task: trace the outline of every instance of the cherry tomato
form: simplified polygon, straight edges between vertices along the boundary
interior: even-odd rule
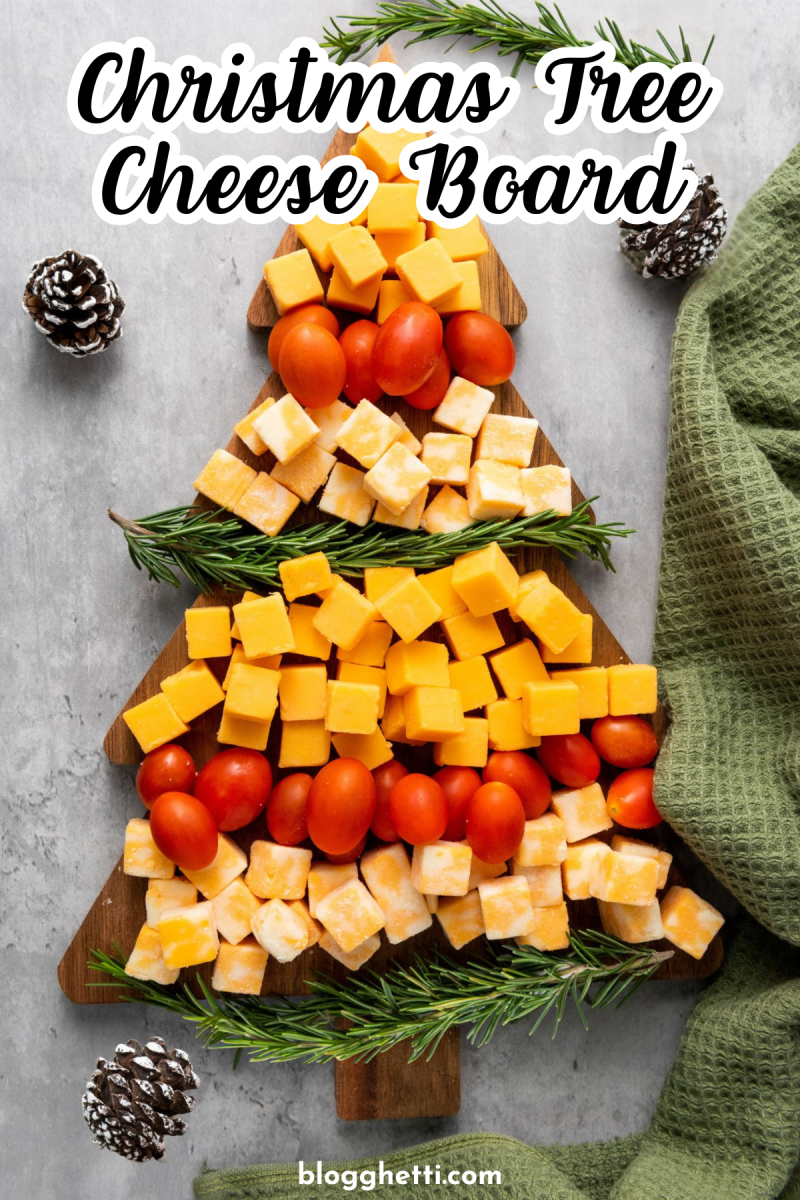
[[[481,778],[477,771],[468,767],[447,766],[436,772],[433,777],[443,790],[448,806],[448,821],[443,836],[445,841],[462,841],[466,835],[466,811],[470,799],[481,785]]]
[[[451,377],[450,363],[444,350],[442,349],[433,372],[423,384],[414,391],[408,394],[404,398],[409,405],[420,410],[428,410],[437,406],[442,400],[449,386]]]
[[[302,405],[313,409],[326,407],[339,397],[345,384],[346,372],[346,362],[344,352],[336,338],[328,329],[316,324],[305,323],[297,325],[288,332],[280,351],[279,370],[283,383],[289,393]]]
[[[346,359],[346,376],[343,390],[348,399],[357,404],[364,398],[372,402],[377,401],[383,393],[374,378],[372,371],[372,351],[380,328],[374,321],[360,320],[345,328],[338,340]]]
[[[158,796],[165,792],[172,791],[191,793],[195,785],[196,769],[192,757],[184,748],[174,744],[165,744],[147,754],[139,767],[136,777],[136,788],[140,798],[147,808],[151,809]]]
[[[390,396],[405,396],[419,389],[436,369],[442,347],[443,331],[440,315],[430,306],[412,301],[399,306],[380,327],[373,347],[372,366],[375,382]]]
[[[505,327],[489,315],[478,312],[464,312],[454,316],[449,320],[444,336],[444,345],[454,372],[476,384],[486,387],[503,383],[511,377],[515,363],[515,352],[513,342]]]
[[[305,840],[308,835],[305,811],[308,793],[313,781],[310,775],[303,773],[294,773],[281,780],[273,789],[268,800],[266,810],[266,822],[269,833],[276,843],[287,846],[296,846]]]
[[[568,787],[580,788],[593,783],[598,777],[601,764],[597,753],[589,739],[582,734],[578,734],[542,736],[540,745],[536,750],[537,758],[550,776]]]
[[[150,819],[150,829],[155,844],[164,855],[184,870],[200,870],[210,865],[216,856],[218,847],[218,835],[216,823],[209,809],[195,797],[186,793],[173,791],[162,793],[153,804]]]
[[[258,751],[242,748],[231,748],[216,754],[201,770],[197,778],[194,794],[210,811],[221,831],[232,831],[247,825],[257,817],[265,807],[272,787],[272,772],[268,760]]]
[[[341,855],[349,853],[367,833],[375,813],[377,801],[375,782],[368,768],[356,759],[344,757],[333,761],[322,767],[314,779],[308,794],[306,806],[306,817],[309,835],[316,846],[326,854]]]
[[[391,792],[389,804],[391,819],[401,838],[414,846],[439,840],[443,835],[448,822],[448,804],[443,789],[435,779],[423,774],[408,774],[399,780]]]
[[[591,730],[591,741],[601,758],[612,765],[623,768],[643,767],[652,762],[658,752],[658,742],[652,726],[640,716],[624,716],[620,717],[606,716],[595,721]]]
[[[625,828],[636,829],[647,829],[659,824],[663,818],[657,809],[653,800],[654,769],[650,768],[637,768],[624,771],[614,779],[609,789],[607,799],[607,810],[610,817]]]
[[[550,781],[546,772],[533,758],[521,751],[491,753],[482,774],[484,783],[495,782],[505,783],[517,793],[522,803],[526,820],[533,819],[543,814],[550,805],[552,792]]]
[[[393,759],[374,769],[372,773],[376,788],[377,802],[376,810],[371,826],[371,831],[381,840],[385,842],[395,842],[399,840],[399,835],[393,824],[389,808],[389,798],[396,783],[408,774],[408,770],[397,759]]]
[[[366,835],[350,850],[341,854],[334,854],[326,853],[325,858],[333,864],[346,864],[357,861],[363,852],[366,844]]]
[[[468,804],[466,820],[466,831],[467,839],[474,853],[480,860],[492,864],[504,862],[513,856],[520,844],[524,833],[525,813],[521,799],[515,790],[503,782],[484,783],[472,796]]]
[[[334,337],[338,338],[340,330],[339,322],[333,312],[329,309],[317,304],[307,304],[293,310],[279,319],[270,334],[268,344],[268,355],[272,369],[279,371],[280,350],[287,335],[295,326],[305,323],[317,324],[329,331]]]

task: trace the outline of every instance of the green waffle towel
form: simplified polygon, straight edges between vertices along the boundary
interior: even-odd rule
[[[534,1200],[800,1200],[800,741],[800,146],[747,205],[719,260],[689,290],[679,313],[673,355],[673,403],[656,645],[663,699],[674,724],[658,761],[658,807],[748,912],[728,945],[724,969],[697,1001],[647,1133],[609,1143],[534,1148],[498,1135],[472,1134],[449,1138],[385,1156],[385,1169],[395,1172],[428,1163],[447,1170],[499,1169],[502,1186],[377,1186],[375,1197],[494,1196]],[[207,1173],[195,1182],[195,1197],[222,1200],[286,1200],[344,1193],[340,1187],[299,1186],[296,1163]],[[372,1171],[375,1161],[330,1164],[340,1171]]]

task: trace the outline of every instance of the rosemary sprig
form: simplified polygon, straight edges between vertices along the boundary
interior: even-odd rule
[[[171,989],[126,976],[123,959],[94,950],[90,966],[136,994],[122,997],[174,1011],[191,1023],[206,1046],[247,1053],[251,1061],[324,1063],[333,1060],[368,1061],[408,1038],[411,1042],[410,1062],[422,1056],[430,1058],[449,1029],[465,1026],[472,1045],[485,1046],[499,1028],[534,1016],[532,1035],[550,1013],[554,1016],[554,1036],[571,1000],[586,1026],[584,1007],[595,1009],[626,1002],[673,952],[629,945],[603,933],[586,931],[570,936],[570,951],[563,954],[543,953],[531,947],[492,948],[487,942],[485,957],[463,963],[436,951],[430,959],[417,958],[411,968],[394,964],[381,976],[371,970],[341,983],[325,976],[311,981],[312,997],[294,1003],[282,997],[214,996],[198,977],[203,995],[198,998],[187,985]],[[105,980],[89,986],[109,987]]]
[[[575,507],[569,515],[559,516],[551,510],[523,519],[479,522],[459,532],[433,535],[373,524],[361,529],[346,522],[323,522],[298,526],[272,537],[263,535],[221,510],[209,511],[191,506],[171,509],[132,522],[109,509],[109,517],[123,529],[131,559],[138,569],[146,569],[150,578],[179,586],[178,570],[206,594],[220,586],[230,590],[280,584],[278,564],[323,549],[334,572],[359,577],[368,566],[405,565],[428,571],[450,563],[455,557],[496,541],[507,551],[529,547],[553,547],[571,559],[581,552],[614,571],[609,552],[612,538],[625,538],[634,531],[616,522],[599,525],[592,524],[589,508],[596,496]]]
[[[331,27],[324,29],[320,47],[331,52],[340,65],[351,58],[361,58],[393,36],[411,34],[406,46],[446,36],[453,40],[448,50],[464,36],[476,40],[472,54],[493,46],[500,57],[515,56],[511,76],[516,77],[523,63],[536,64],[548,51],[559,48],[588,46],[593,42],[577,38],[557,4],[553,10],[538,2],[539,23],[532,23],[504,9],[497,0],[484,0],[463,4],[455,0],[377,0],[377,14],[344,16],[331,21]],[[616,22],[607,19],[594,25],[595,36],[614,44],[617,62],[632,68],[648,61],[669,66],[693,60],[690,48],[680,27],[680,55],[675,51],[660,30],[655,31],[664,48],[655,49],[625,38]],[[701,62],[706,62],[714,40],[713,36]],[[348,28],[342,28],[341,22],[348,22]]]

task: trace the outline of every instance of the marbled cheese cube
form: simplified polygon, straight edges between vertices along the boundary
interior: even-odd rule
[[[123,719],[144,753],[148,753],[154,749],[188,732],[190,728],[177,714],[164,693],[159,693],[123,712]]]
[[[249,867],[245,879],[246,886],[255,896],[265,899],[301,899],[305,894],[312,856],[311,850],[295,846],[286,846],[263,840],[255,840],[251,846]]]
[[[295,651],[295,642],[282,596],[276,592],[262,598],[237,604],[233,610],[240,634],[245,655],[248,660]]]
[[[420,582],[430,594],[442,610],[441,620],[460,615],[468,610],[465,603],[452,586],[452,575],[453,569],[452,565],[418,576]]]
[[[488,724],[489,747],[496,751],[504,751],[525,750],[539,745],[542,739],[530,735],[524,727],[522,701],[502,698],[486,706],[485,713]]]
[[[344,951],[329,932],[323,931],[320,937],[319,944],[320,948],[349,970],[356,971],[380,949],[380,937],[376,934],[366,939],[359,945],[348,952]]]
[[[411,868],[411,881],[419,893],[443,896],[462,896],[467,894],[472,860],[472,852],[470,847],[462,842],[440,841],[414,846]]]
[[[263,441],[253,428],[253,421],[275,403],[275,397],[268,396],[234,425],[234,432],[254,455],[260,456],[266,453],[267,448]]]
[[[524,504],[522,516],[532,516],[551,509],[558,515],[569,515],[572,511],[572,487],[570,470],[565,467],[550,465],[538,467],[526,467],[521,473],[521,482]]]
[[[470,515],[477,520],[509,519],[516,516],[521,512],[523,505],[519,468],[514,467],[488,459],[481,459],[472,464],[467,488],[467,501]]]
[[[482,423],[495,399],[494,393],[458,376],[454,376],[442,401],[433,414],[433,421],[457,432],[475,438],[478,434]]]
[[[324,290],[317,274],[309,250],[303,249],[274,258],[264,264],[264,277],[280,316],[301,305],[321,302],[324,298]]]
[[[368,523],[375,503],[374,499],[364,486],[365,475],[361,471],[338,461],[333,468],[318,504],[320,511],[363,527]]]
[[[609,707],[609,715],[616,716],[634,714],[649,714],[655,712],[658,704],[657,687],[657,671],[655,667],[647,664],[621,664],[607,668]]]
[[[650,904],[656,899],[658,864],[655,859],[634,855],[627,855],[609,850],[607,854],[594,856],[591,869],[590,888],[591,895],[598,899],[610,902],[634,905]]]
[[[223,709],[222,717],[217,733],[217,741],[221,744],[229,745],[261,751],[265,751],[268,741],[272,721],[260,722],[239,719],[232,716]]]
[[[477,618],[468,612],[441,621],[442,628],[453,655],[461,661],[496,650],[504,645],[504,640],[493,614]]]
[[[332,453],[336,450],[338,434],[342,426],[352,413],[354,409],[338,399],[325,407],[305,410],[307,414],[319,430],[314,444],[323,450]]]
[[[217,854],[210,865],[200,870],[184,869],[184,874],[208,900],[212,900],[217,896],[236,878],[246,870],[248,863],[247,855],[228,834],[219,833]]]
[[[528,867],[549,866],[557,866],[565,861],[568,852],[565,827],[563,821],[554,812],[545,812],[541,816],[526,821],[522,840],[514,856],[515,865]]]
[[[374,604],[383,595],[398,583],[415,577],[414,567],[380,567],[378,568],[366,568],[364,572],[364,593],[369,601]]]
[[[322,448],[314,442],[296,455],[287,463],[277,463],[273,469],[270,477],[304,503],[310,503],[316,493],[326,482],[336,462],[335,456]]]
[[[569,948],[569,918],[566,904],[562,900],[560,904],[532,909],[533,917],[528,933],[516,939],[518,945],[533,947],[541,951],[553,951]]]
[[[475,523],[474,519],[470,514],[466,498],[446,484],[435,496],[423,513],[420,523],[422,528],[429,534],[457,532],[466,528]]]
[[[380,703],[380,688],[374,683],[349,682],[338,680],[328,680],[325,722],[326,728],[332,732],[354,734],[370,734],[376,730]]]
[[[150,879],[145,897],[146,915],[146,924],[155,929],[161,916],[172,909],[188,907],[197,902],[198,891],[186,878],[175,877],[167,879]]]
[[[554,791],[552,798],[552,809],[563,822],[568,843],[581,841],[595,834],[613,827],[613,822],[608,814],[602,789],[597,782],[578,789]]]
[[[330,240],[328,248],[334,265],[350,289],[356,290],[378,277],[382,277],[388,265],[375,240],[367,229],[361,226],[341,226],[338,233]]]
[[[365,886],[358,880],[350,880],[332,891],[316,904],[315,917],[333,937],[341,949],[347,953],[353,950],[363,942],[384,927],[385,922],[383,912]]]
[[[339,429],[337,437],[338,447],[353,458],[361,465],[367,468],[373,467],[392,445],[401,439],[402,432],[394,421],[368,400],[362,400]]]
[[[475,216],[464,225],[452,228],[443,226],[434,221],[428,223],[429,235],[440,240],[454,262],[460,262],[479,259],[488,253],[489,244],[481,229],[479,218]]]
[[[386,935],[390,944],[398,944],[430,927],[432,920],[427,904],[412,880],[412,869],[405,846],[400,841],[392,844],[379,846],[363,855],[360,864],[365,883],[384,915]]]
[[[724,918],[720,912],[689,888],[672,886],[661,901],[660,910],[664,935],[670,942],[696,959],[701,958],[724,923]]]
[[[202,658],[193,661],[180,671],[162,680],[160,686],[179,718],[187,724],[225,699],[225,694],[216,677]]]
[[[332,586],[333,578],[328,560],[323,552],[314,553],[287,560],[279,564],[279,571],[282,587],[287,600],[292,601],[304,596],[314,595]]]
[[[661,939],[665,936],[661,918],[659,902],[655,900],[648,905],[631,905],[598,901],[598,906],[604,931],[623,941],[635,944]]]
[[[225,713],[236,720],[252,721],[264,724],[270,722],[277,708],[280,673],[256,666],[250,663],[241,663],[233,668],[225,701]]]
[[[426,904],[430,913],[435,915],[438,909],[439,896],[427,895],[425,897]]]
[[[422,447],[422,444],[415,436],[399,413],[393,412],[390,418],[401,430],[401,435],[399,442],[405,446],[412,454],[419,455]]]
[[[313,216],[307,221],[295,224],[295,230],[299,239],[309,252],[322,271],[329,272],[332,266],[332,260],[330,244],[333,238],[340,234],[345,226],[328,222],[317,216]]]
[[[606,667],[590,666],[581,668],[565,669],[550,674],[550,680],[562,682],[571,681],[578,687],[578,710],[580,720],[601,718],[608,714],[608,689]]]
[[[300,656],[316,658],[326,663],[330,656],[332,643],[314,625],[319,609],[315,606],[292,602],[289,607],[288,618],[295,644],[294,652]]]
[[[417,207],[417,183],[397,183],[384,181],[379,183],[368,207],[368,228],[371,234],[416,234],[420,222]],[[418,239],[414,244],[420,244]],[[424,234],[421,241],[425,240]]]
[[[521,468],[528,468],[533,451],[534,444],[539,425],[536,419],[489,413],[482,423],[475,450],[476,458],[493,460]]]
[[[321,766],[328,762],[330,755],[331,734],[325,727],[324,719],[310,720],[288,721],[282,724],[279,763],[279,769]]]
[[[438,484],[465,485],[469,477],[473,440],[466,435],[451,433],[427,433],[422,440],[421,461],[431,471],[431,483]]]
[[[398,307],[415,299],[411,292],[401,280],[385,279],[380,282],[378,297],[378,306],[376,318],[378,324],[382,325]]]
[[[445,897],[439,900],[436,912],[437,918],[450,944],[457,950],[485,933],[485,927],[481,902],[478,890],[471,890],[462,897]]]
[[[254,421],[254,428],[265,444],[281,463],[287,463],[315,440],[319,432],[318,428],[306,412],[291,395],[287,394]]]
[[[215,605],[200,605],[185,610],[184,619],[187,644],[187,652],[190,659],[205,659],[211,657],[227,657],[232,651],[230,610],[229,606]]]
[[[381,730],[385,739],[391,743],[399,743],[417,746],[423,744],[409,739],[406,732],[403,697],[388,695],[384,715],[381,725]]]
[[[534,737],[580,733],[579,689],[573,681],[553,680],[547,683],[530,682],[523,685],[523,726]]]
[[[126,825],[123,861],[123,872],[127,875],[152,879],[168,880],[174,876],[175,866],[158,848],[153,840],[149,820],[144,818],[132,818]]]
[[[172,970],[212,961],[216,958],[219,948],[219,940],[214,920],[212,903],[208,901],[180,909],[175,909],[162,916],[158,923],[158,933],[160,937],[166,966]]]
[[[302,899],[288,901],[288,907],[303,920],[306,926],[308,936],[307,945],[307,949],[319,943],[321,935],[323,931],[320,925],[310,914],[308,903]]]
[[[435,743],[433,750],[434,763],[438,766],[462,766],[478,768],[484,768],[488,760],[489,736],[489,726],[487,718],[465,717],[463,732]]]
[[[379,523],[411,530],[419,529],[427,500],[429,489],[426,485],[408,506],[400,514],[394,514],[381,503],[377,503],[373,515],[373,520]]]
[[[401,515],[430,482],[431,476],[429,469],[398,440],[364,476],[364,486],[368,493],[395,515]],[[394,429],[398,428],[390,421]]]
[[[524,866],[515,861],[512,868],[513,874],[524,877],[528,883],[531,895],[531,902],[534,908],[551,906],[561,903],[563,899],[561,868],[557,865]]]
[[[350,288],[343,275],[338,269],[334,269],[329,282],[327,294],[327,301],[328,307],[338,308],[366,316],[372,312],[376,304],[381,283],[381,276],[377,275],[357,289]]]
[[[575,604],[561,590],[551,583],[546,574],[531,576],[529,589],[523,599],[517,599],[516,614],[548,648],[557,653],[565,649],[580,632],[582,625],[582,614]]]
[[[505,609],[516,600],[519,578],[515,568],[497,542],[492,542],[481,549],[458,557],[454,561],[451,580],[454,590],[462,597],[473,616],[480,617]]]
[[[408,737],[413,740],[424,741],[442,741],[464,732],[465,722],[459,693],[454,689],[429,686],[418,686],[411,689],[403,698],[405,727]]]
[[[485,880],[498,878],[507,874],[507,863],[501,862],[496,864],[488,863],[478,858],[472,853],[470,873],[468,885],[470,892],[477,887],[479,883]],[[463,845],[468,845],[468,841],[464,841]]]
[[[337,665],[336,679],[342,682],[372,684],[379,688],[378,719],[382,718],[384,714],[386,698],[388,689],[386,670],[382,668],[358,665],[340,661]]]
[[[494,672],[497,676],[506,696],[512,700],[521,700],[524,684],[531,682],[549,682],[549,676],[537,649],[530,639],[523,639],[518,642],[502,650],[491,655],[490,661]]]
[[[548,664],[591,664],[593,655],[593,617],[589,614],[582,613],[579,631],[575,638],[560,653],[556,653],[540,642],[540,648],[542,662]]]
[[[299,498],[270,475],[261,471],[233,507],[234,514],[248,522],[266,536],[275,536],[284,526],[299,504]]]
[[[232,509],[238,500],[255,479],[256,471],[226,450],[218,449],[214,453],[193,484],[194,489],[222,508]]]
[[[496,701],[498,697],[485,656],[479,655],[470,659],[453,661],[448,664],[449,685],[460,693],[463,709],[465,713],[482,708]]]
[[[325,715],[327,691],[327,671],[323,664],[314,664],[285,667],[280,674],[280,681],[278,689],[281,720],[285,722],[309,720],[323,720]]]
[[[412,228],[375,233],[375,241],[379,250],[387,264],[387,269],[394,270],[397,258],[420,245],[425,241],[426,229],[424,222],[417,221]],[[410,301],[413,297],[408,292],[407,297]],[[407,293],[405,285],[402,286]]]
[[[353,648],[365,634],[378,614],[375,606],[355,588],[346,581],[341,581],[336,586],[317,611],[313,623],[315,628],[332,643],[347,650]]]
[[[336,889],[346,883],[358,880],[358,865],[354,863],[336,864],[324,861],[317,861],[312,863],[308,876],[308,904],[310,916],[316,919],[316,907],[323,898]]]
[[[221,941],[217,958],[211,980],[211,985],[216,991],[249,995],[260,995],[269,954],[253,938],[249,936],[246,941],[241,939],[237,944]]]
[[[237,945],[250,935],[252,918],[261,905],[259,900],[246,885],[243,879],[239,876],[212,900],[214,919],[218,933],[230,944]]]
[[[397,257],[395,267],[397,274],[416,299],[425,304],[433,306],[439,304],[460,288],[462,280],[452,260],[439,239],[429,238],[419,246]],[[372,207],[370,203],[370,219]]]
[[[294,961],[308,946],[308,929],[305,921],[301,915],[294,911],[282,900],[275,898],[262,905],[252,918],[252,931],[260,946],[279,962],[284,963]]]
[[[365,666],[383,667],[392,638],[393,632],[390,626],[384,621],[375,620],[351,649],[338,648],[336,657],[339,661],[354,664]]]
[[[369,734],[332,733],[331,740],[340,758],[355,758],[366,766],[371,771],[393,758],[393,750],[380,728],[377,728]]]
[[[460,312],[477,311],[482,310],[482,298],[478,266],[476,262],[469,261],[455,264],[455,269],[460,279],[460,286],[442,301],[435,305],[435,309],[443,318]]]
[[[175,984],[179,976],[179,968],[169,969],[165,963],[161,939],[158,930],[145,923],[141,928],[125,967],[125,973],[133,978],[165,985]]]
[[[394,179],[400,171],[400,155],[406,146],[425,137],[425,134],[401,129],[388,133],[380,131],[371,126],[366,126],[358,135],[352,153],[363,161],[369,169],[377,175],[379,181],[386,182]]]
[[[487,939],[492,940],[523,936],[529,932],[533,924],[533,910],[529,885],[523,876],[506,876],[498,879],[482,881],[478,887]]]
[[[611,840],[611,849],[619,853],[636,855],[655,858],[659,866],[657,885],[659,890],[665,887],[672,862],[672,855],[665,850],[644,841],[615,833]]]
[[[394,696],[405,696],[415,686],[450,687],[447,649],[443,644],[432,642],[415,640],[407,643],[398,642],[391,646],[385,657],[388,690]]]
[[[416,641],[424,631],[442,617],[442,610],[416,577],[401,580],[377,599],[375,606],[380,616],[384,619],[406,644]]]

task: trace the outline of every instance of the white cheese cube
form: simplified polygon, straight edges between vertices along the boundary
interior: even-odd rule
[[[401,513],[396,515],[392,513],[381,503],[377,504],[372,517],[376,522],[412,530],[420,527],[421,522],[427,499],[429,489],[426,485],[413,501]]]
[[[659,902],[655,900],[646,905],[632,905],[605,902],[599,899],[598,906],[604,931],[623,941],[635,944],[662,939],[665,935],[662,923]]]
[[[477,520],[507,519],[516,516],[521,512],[524,502],[520,477],[520,469],[487,459],[480,459],[472,465],[467,486],[467,502],[470,515]]]
[[[591,884],[593,864],[596,856],[602,856],[611,852],[607,845],[595,838],[589,838],[568,845],[565,858],[561,865],[563,889],[569,899],[576,900],[585,900],[591,897]]]
[[[456,949],[460,949],[471,941],[485,933],[485,927],[481,902],[478,890],[470,890],[464,897],[444,897],[439,900],[436,915],[449,942]]]
[[[302,898],[305,894],[312,857],[311,850],[256,839],[251,846],[250,862],[245,879],[246,885],[254,895],[262,898],[289,900]]]
[[[611,840],[611,849],[619,853],[637,855],[655,858],[659,865],[657,888],[660,890],[666,886],[669,871],[672,861],[672,855],[666,851],[641,840],[628,837],[623,835],[615,834]]]
[[[557,865],[563,862],[567,856],[567,843],[564,823],[555,813],[546,812],[539,817],[526,821],[522,840],[514,856],[514,861],[521,866],[534,866]]]
[[[315,444],[327,452],[333,452],[337,447],[337,438],[342,425],[349,417],[353,410],[350,406],[337,399],[329,405],[322,408],[304,410],[317,427],[319,431],[315,439]]]
[[[392,446],[367,473],[364,479],[364,485],[368,493],[381,503],[394,515],[400,515],[430,482],[431,474],[427,467],[404,446],[398,443]]]
[[[315,440],[320,431],[305,411],[291,395],[287,394],[255,419],[252,426],[266,446],[281,463],[288,462]]]
[[[123,872],[131,876],[165,880],[174,877],[175,866],[157,847],[152,837],[149,820],[144,818],[133,818],[127,824],[125,834],[123,865]]]
[[[331,892],[316,904],[315,916],[333,937],[344,952],[349,953],[363,942],[384,927],[384,914],[363,883],[358,880],[353,880],[342,885]]]
[[[415,436],[399,413],[396,412],[392,414],[390,419],[395,422],[401,430],[401,436],[399,440],[413,455],[419,455],[422,444]]]
[[[348,952],[344,951],[329,932],[323,931],[319,941],[320,948],[351,971],[356,971],[380,949],[380,938],[376,933]]]
[[[672,886],[661,901],[660,909],[664,935],[670,942],[696,959],[702,958],[712,940],[724,923],[722,914],[692,890],[684,887]]]
[[[474,438],[478,433],[482,423],[495,399],[494,393],[458,376],[454,376],[442,401],[433,414],[433,421],[455,431]]]
[[[472,852],[470,847],[461,842],[441,841],[414,846],[411,870],[411,877],[414,887],[422,894],[428,893],[443,896],[464,896],[469,889],[469,881],[472,862]]]
[[[295,912],[281,899],[273,899],[262,905],[252,918],[252,932],[261,946],[279,962],[291,962],[306,949],[308,942],[308,932],[306,924],[301,915]]]
[[[308,874],[307,886],[308,890],[308,905],[311,918],[316,918],[316,909],[319,902],[331,892],[345,883],[358,879],[358,867],[356,863],[338,864],[318,861],[313,863]]]
[[[211,900],[221,893],[231,882],[246,870],[248,863],[247,855],[233,840],[228,834],[220,833],[218,837],[218,849],[216,857],[209,866],[197,871],[184,869],[184,874],[207,899]]]
[[[480,882],[478,888],[487,938],[491,940],[523,936],[529,931],[533,923],[533,909],[530,890],[527,880],[521,876],[506,876],[506,877]]]
[[[210,985],[217,991],[248,995],[260,995],[268,958],[268,954],[253,937],[248,938],[234,945],[225,941],[221,942]]]
[[[164,958],[161,938],[157,930],[146,923],[142,926],[133,949],[126,963],[125,973],[136,979],[167,985],[175,983],[179,976],[179,969],[167,967]]]
[[[515,862],[513,866],[513,874],[522,876],[527,880],[531,895],[531,902],[534,908],[551,906],[561,903],[563,899],[561,868],[557,865],[531,866],[523,866]]]
[[[420,523],[422,528],[429,534],[457,532],[475,523],[470,513],[466,498],[449,486],[444,486],[435,496],[425,510]]]
[[[362,467],[372,468],[392,445],[402,437],[402,430],[385,414],[368,400],[362,400],[352,412],[339,430],[337,437],[338,448],[353,457]]]
[[[560,515],[569,515],[572,511],[572,497],[571,474],[568,468],[551,465],[525,468],[521,473],[521,483],[524,503],[522,516],[530,516],[551,509]]]
[[[364,527],[369,521],[375,502],[364,486],[365,477],[364,473],[338,461],[333,468],[318,504],[320,511]]]
[[[552,799],[552,808],[564,823],[567,843],[580,841],[604,830],[612,828],[614,822],[608,815],[605,798],[599,784],[594,783],[582,788],[554,792]]]
[[[655,900],[658,874],[658,864],[654,858],[620,854],[610,850],[606,855],[595,856],[592,863],[590,883],[591,895],[599,900],[634,905],[650,904]]]
[[[179,877],[168,879],[152,879],[148,885],[145,900],[147,925],[155,929],[161,916],[173,909],[187,907],[197,902],[197,889],[186,879]]]
[[[379,846],[363,855],[360,862],[361,870],[366,885],[384,914],[386,935],[390,944],[397,944],[431,927],[432,919],[425,898],[417,889],[412,881],[412,868],[405,848],[401,841],[391,844]]]
[[[335,455],[312,443],[286,463],[277,463],[271,473],[271,478],[286,488],[305,503],[309,503],[319,488],[323,486],[336,463]]]
[[[477,459],[490,459],[521,468],[528,468],[532,456],[535,439],[539,425],[537,419],[489,413],[482,423],[475,450]]]
[[[421,462],[431,471],[433,484],[465,485],[469,477],[473,442],[471,438],[462,434],[446,433],[427,433],[422,440]]]
[[[477,888],[479,883],[485,880],[499,878],[507,873],[507,864],[503,862],[496,864],[485,863],[472,853],[468,886],[469,891]],[[464,841],[462,844],[469,846],[468,842]]]
[[[569,918],[566,904],[562,900],[560,904],[532,909],[533,916],[530,928],[527,934],[516,938],[517,944],[523,946],[531,946],[541,951],[552,951],[569,948]]]
[[[212,908],[218,932],[232,945],[237,945],[250,935],[252,918],[261,906],[260,902],[245,884],[241,878],[237,878],[212,900]]]

